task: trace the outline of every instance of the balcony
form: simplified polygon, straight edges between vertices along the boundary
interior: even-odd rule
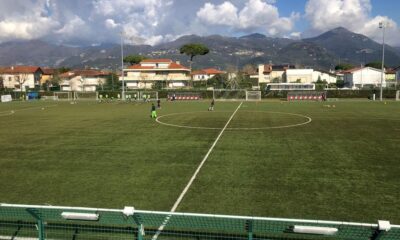
[[[154,75],[152,76],[125,76],[124,79],[126,81],[190,81],[191,79],[191,77],[190,76],[178,75]],[[123,77],[119,77],[120,82],[122,78]]]

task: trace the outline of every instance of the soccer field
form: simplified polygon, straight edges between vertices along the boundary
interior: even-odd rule
[[[170,211],[197,169],[198,173],[177,207],[176,211],[206,213],[349,221],[374,222],[379,219],[387,219],[394,223],[400,224],[400,102],[386,102],[339,101],[334,103],[242,102],[217,102],[213,112],[206,111],[210,102],[163,102],[156,121],[150,118],[150,103],[99,103],[83,101],[76,104],[65,102],[14,102],[0,105],[0,203],[40,204],[116,208],[132,205],[139,209]]]

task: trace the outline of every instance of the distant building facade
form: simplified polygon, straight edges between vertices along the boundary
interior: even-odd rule
[[[284,74],[287,69],[293,69],[296,67],[293,65],[279,65],[265,64],[262,64],[258,65],[257,73],[259,74],[255,75],[251,75],[250,78],[257,79],[258,79],[259,84],[264,83],[275,83],[284,82]]]
[[[314,82],[314,74],[313,76],[314,70],[312,69],[287,69],[284,74],[284,78],[286,83],[310,83]]]
[[[191,73],[193,81],[206,81],[215,76],[220,74],[224,74],[226,73],[225,71],[221,71],[217,69],[213,68],[207,68],[209,69],[205,69],[194,71]]]
[[[60,90],[63,91],[92,92],[94,92],[106,82],[107,76],[111,73],[97,70],[90,69],[86,70],[74,70],[61,74],[60,75]]]
[[[318,82],[316,81],[320,80],[329,84],[333,84],[337,82],[337,78],[338,78],[336,74],[327,71],[319,70],[314,70],[313,73],[313,82]]]
[[[382,72],[380,69],[376,69],[371,67],[363,67],[359,68],[356,68],[345,71],[344,72],[344,77],[345,87],[354,88],[361,88],[370,86],[373,87],[380,87],[381,85]],[[386,83],[385,74],[383,74],[383,82],[382,86],[386,88]]]
[[[165,85],[162,87],[169,88],[181,88],[188,87],[191,80],[190,69],[182,65],[178,62],[175,62],[170,59],[146,59],[137,64],[124,69],[124,79],[127,89],[150,89],[158,82]],[[119,77],[120,81],[122,80],[122,77]]]
[[[40,87],[40,82],[41,76],[43,72],[41,68],[37,66],[12,66],[0,68],[0,77],[3,81],[3,88],[14,89],[14,91],[25,91],[29,89],[34,89]]]
[[[40,84],[41,85],[42,85],[53,79],[55,73],[55,69],[49,68],[42,68],[43,74],[41,75]]]

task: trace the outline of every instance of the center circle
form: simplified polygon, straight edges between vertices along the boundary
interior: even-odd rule
[[[227,130],[254,130],[277,129],[296,127],[308,124],[313,120],[309,117],[301,114],[283,112],[261,111],[238,111],[226,129]],[[194,112],[187,112],[173,113],[160,116],[156,120],[157,123],[167,126],[180,128],[195,129],[220,130],[224,127],[227,121],[232,114],[230,111],[198,111]]]

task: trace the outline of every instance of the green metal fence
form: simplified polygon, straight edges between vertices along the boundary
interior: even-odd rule
[[[144,211],[131,208],[117,209],[104,209],[22,205],[0,204],[0,239],[22,239],[71,239],[75,240],[86,239],[149,239],[153,240],[176,239],[189,240],[212,239],[301,239],[305,240],[312,239],[370,240],[376,239],[385,240],[400,240],[400,226],[381,222],[377,224],[371,224],[325,221],[252,217],[217,215]]]

